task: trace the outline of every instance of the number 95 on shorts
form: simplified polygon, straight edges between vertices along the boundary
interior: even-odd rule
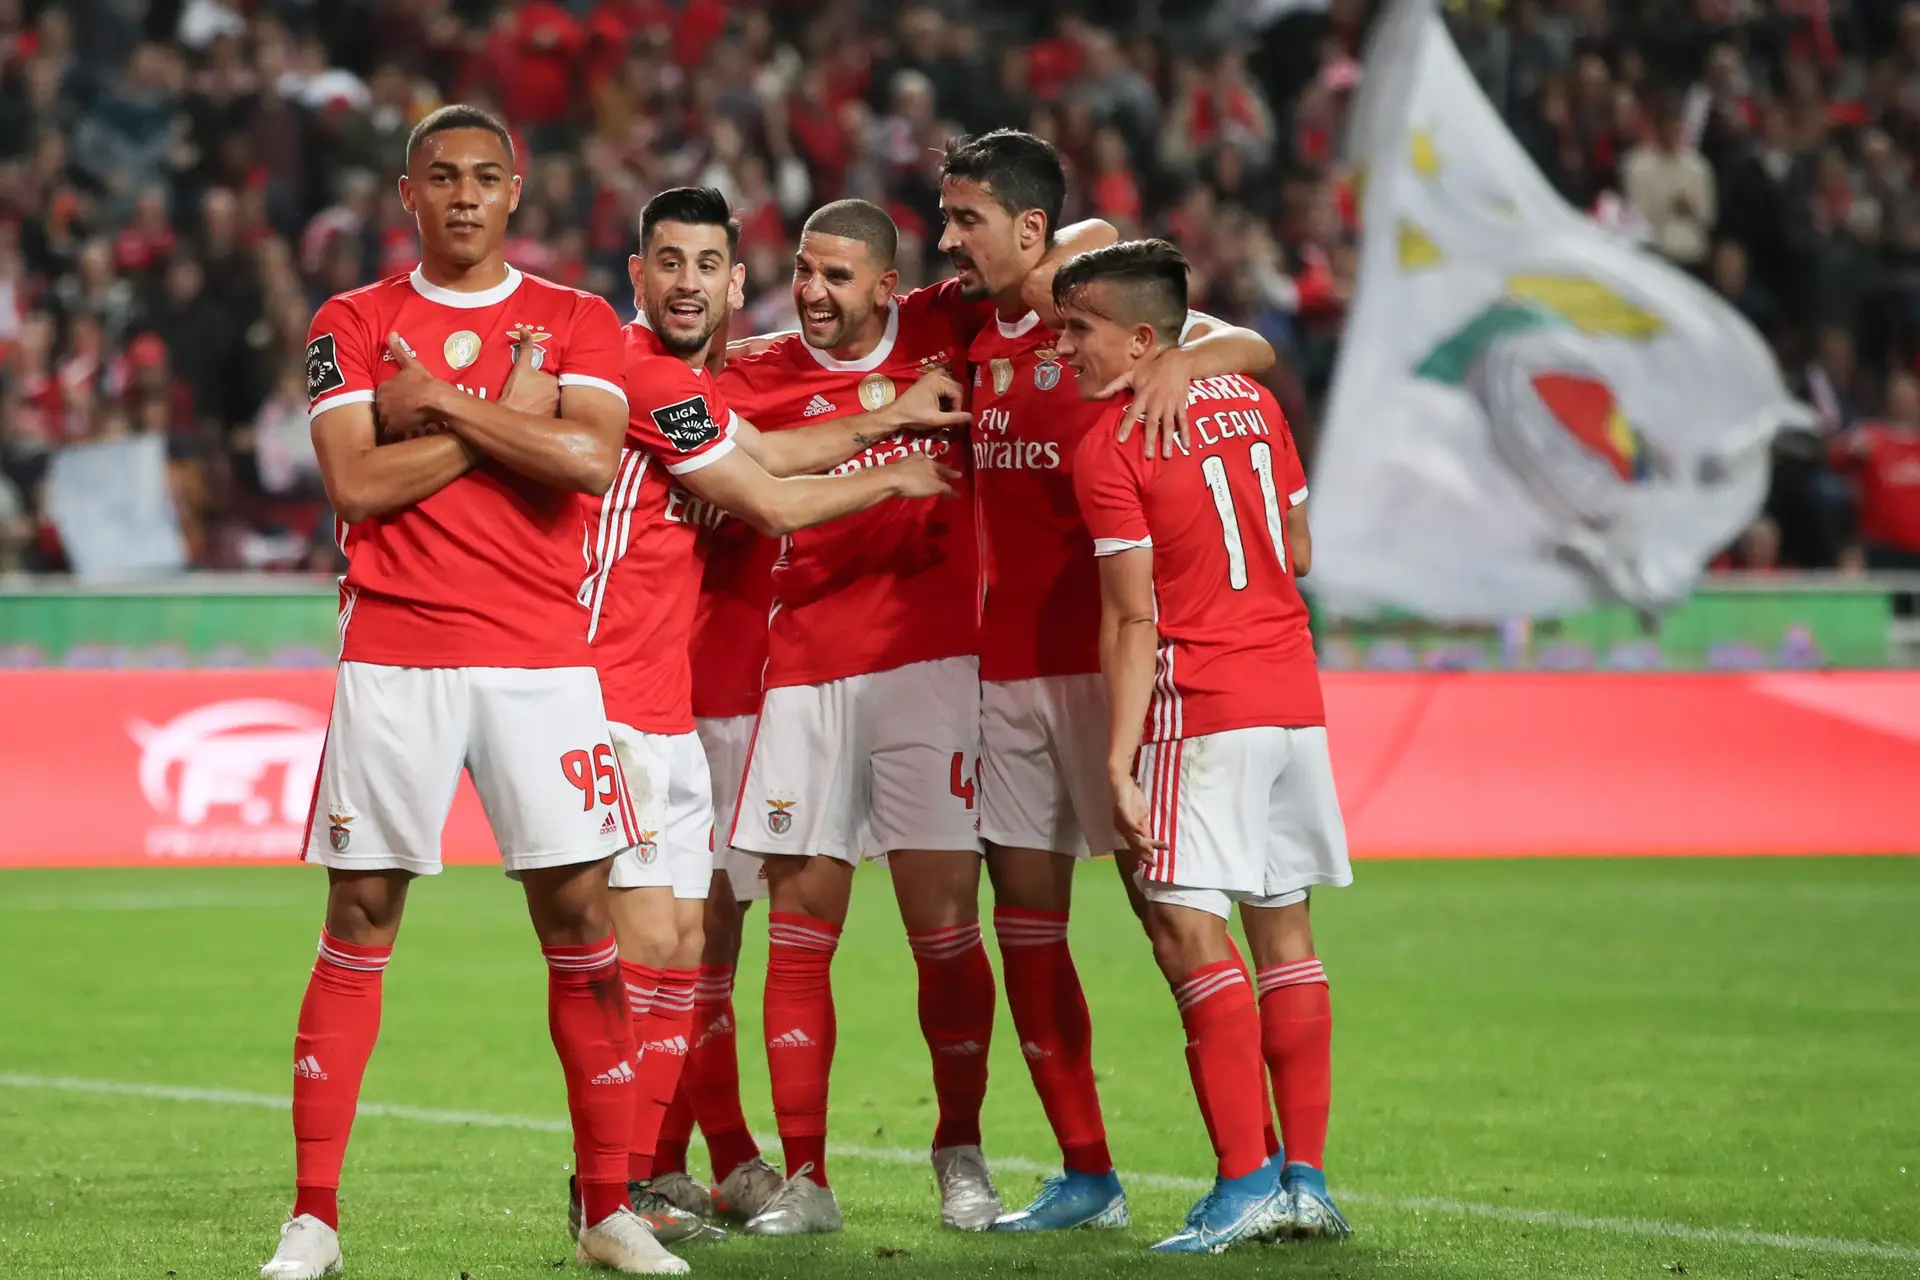
[[[510,876],[532,869],[599,861],[633,843],[632,802],[609,735],[597,675],[592,668],[408,668],[343,661],[337,670],[335,695],[303,857],[334,869],[440,872],[440,837],[463,767],[470,773]]]

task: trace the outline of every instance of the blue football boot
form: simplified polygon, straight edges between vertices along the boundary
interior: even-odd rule
[[[1285,1220],[1287,1205],[1277,1173],[1271,1164],[1266,1164],[1238,1179],[1217,1178],[1213,1188],[1195,1205],[1181,1231],[1153,1246],[1150,1251],[1164,1253],[1218,1253],[1239,1242],[1271,1237]]]
[[[1130,1221],[1126,1196],[1116,1173],[1112,1171],[1098,1175],[1066,1170],[1046,1179],[1037,1197],[1023,1209],[1001,1215],[992,1225],[992,1230],[1005,1232],[1057,1231],[1083,1227],[1096,1228],[1124,1228]]]
[[[1290,1234],[1295,1238],[1343,1239],[1351,1235],[1351,1227],[1335,1206],[1328,1191],[1324,1172],[1307,1164],[1298,1162],[1286,1164],[1280,1175],[1284,1190],[1291,1204],[1291,1220]]]

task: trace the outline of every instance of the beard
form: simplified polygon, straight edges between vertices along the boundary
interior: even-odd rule
[[[708,300],[708,308],[697,329],[689,330],[676,325],[669,327],[673,319],[667,310],[667,304],[662,305],[657,316],[648,311],[657,337],[670,353],[683,357],[697,353],[708,344],[720,327],[725,315],[724,307],[716,308]]]

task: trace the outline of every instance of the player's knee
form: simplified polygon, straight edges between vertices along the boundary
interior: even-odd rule
[[[389,945],[398,929],[411,874],[403,872],[336,872],[331,873],[325,925],[327,933],[340,941],[355,945]]]
[[[1050,851],[989,845],[986,857],[988,874],[994,890],[995,906],[1029,910],[1066,911],[1070,909],[1074,859]]]

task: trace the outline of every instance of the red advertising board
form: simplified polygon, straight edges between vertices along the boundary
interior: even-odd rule
[[[1325,679],[1336,772],[1354,853],[1360,857],[1881,853],[1920,853],[1920,808],[1910,797],[1920,770],[1920,672],[1846,672],[1731,675],[1330,673]],[[0,672],[0,867],[279,861],[298,856],[332,693],[329,672]],[[491,836],[471,787],[462,785],[444,833],[444,856],[454,862],[495,862]]]

